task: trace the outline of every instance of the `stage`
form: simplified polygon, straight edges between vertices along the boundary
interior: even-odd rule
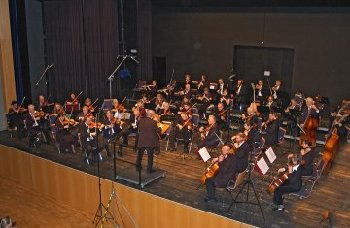
[[[323,176],[316,184],[311,194],[308,198],[301,200],[293,196],[286,196],[286,213],[277,213],[272,211],[270,205],[272,197],[266,193],[266,188],[276,173],[278,168],[284,166],[287,160],[287,152],[297,152],[297,144],[286,141],[275,149],[277,160],[270,166],[270,170],[264,177],[255,170],[252,175],[263,209],[266,220],[264,221],[257,206],[245,204],[237,204],[227,213],[228,206],[231,202],[228,193],[224,190],[217,190],[218,203],[205,203],[203,200],[206,195],[205,186],[199,186],[199,180],[205,168],[205,164],[192,155],[196,159],[188,159],[184,160],[178,156],[178,152],[165,152],[165,141],[161,141],[161,151],[154,159],[155,168],[166,172],[165,176],[145,185],[141,191],[206,212],[211,212],[231,219],[261,227],[311,227],[320,226],[323,211],[330,211],[333,219],[333,225],[340,227],[350,226],[349,201],[346,196],[350,185],[350,169],[348,165],[350,161],[350,144],[342,145],[337,154],[332,170],[328,176]],[[41,145],[35,155],[74,169],[96,176],[96,165],[86,165],[83,154],[78,149],[76,154],[59,154],[53,145]],[[122,158],[118,154],[116,175],[121,176],[127,169],[129,173],[136,169],[132,164],[136,159],[136,154],[132,148],[125,148]],[[20,141],[15,138],[11,138],[4,130],[0,135],[1,144],[29,152],[27,139]],[[114,180],[114,170],[113,157],[108,157],[102,152],[103,159],[101,163],[101,175],[103,179]],[[140,189],[140,186],[118,178],[117,182],[128,187]],[[145,155],[143,163],[145,168],[147,160]],[[317,147],[317,152],[322,152],[322,147]],[[251,191],[251,201],[255,200]],[[129,144],[134,145],[131,139]],[[144,173],[143,178],[148,174]],[[179,145],[179,150],[183,149]]]

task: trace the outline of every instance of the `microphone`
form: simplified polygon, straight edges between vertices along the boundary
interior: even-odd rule
[[[129,55],[130,58],[138,64],[139,64],[139,61],[133,56]]]

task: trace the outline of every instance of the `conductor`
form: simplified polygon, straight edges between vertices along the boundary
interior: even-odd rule
[[[157,126],[157,121],[153,120],[154,114],[155,114],[153,110],[149,110],[146,115],[146,117],[144,117],[139,120],[138,127],[138,136],[137,151],[136,170],[139,171],[142,169],[142,158],[145,150],[146,151],[147,151],[148,158],[148,162],[147,169],[148,173],[152,173],[154,172],[153,167],[153,156],[155,148],[159,147],[159,134],[160,130]]]

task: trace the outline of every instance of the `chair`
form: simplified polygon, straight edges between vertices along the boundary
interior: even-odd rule
[[[7,131],[12,139],[13,138],[16,136],[14,136],[17,130],[17,127],[16,126],[12,127],[10,125],[10,118],[9,114],[6,114],[7,126]]]
[[[235,197],[233,195],[233,191],[238,188],[237,187],[241,185],[245,179],[247,174],[247,172],[245,169],[244,171],[240,173],[239,172],[237,176],[236,174],[236,179],[234,180],[230,180],[227,185],[226,187],[226,191],[229,193],[231,200],[230,206],[229,207],[227,211],[229,212],[234,204],[235,202]]]
[[[284,141],[284,137],[286,133],[286,129],[282,128],[282,127],[279,128],[278,137],[278,145],[281,145]]]

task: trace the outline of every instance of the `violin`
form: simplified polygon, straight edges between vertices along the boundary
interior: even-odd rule
[[[75,119],[70,119],[66,117],[65,118],[63,122],[64,127],[66,125],[71,126],[75,126],[79,124],[80,123],[74,120]]]
[[[34,114],[35,119],[36,118],[40,117],[41,118],[45,116],[47,114],[45,112],[41,111],[35,111]]]
[[[101,130],[105,125],[99,122],[91,122],[88,126],[89,129],[97,128],[97,129]]]

